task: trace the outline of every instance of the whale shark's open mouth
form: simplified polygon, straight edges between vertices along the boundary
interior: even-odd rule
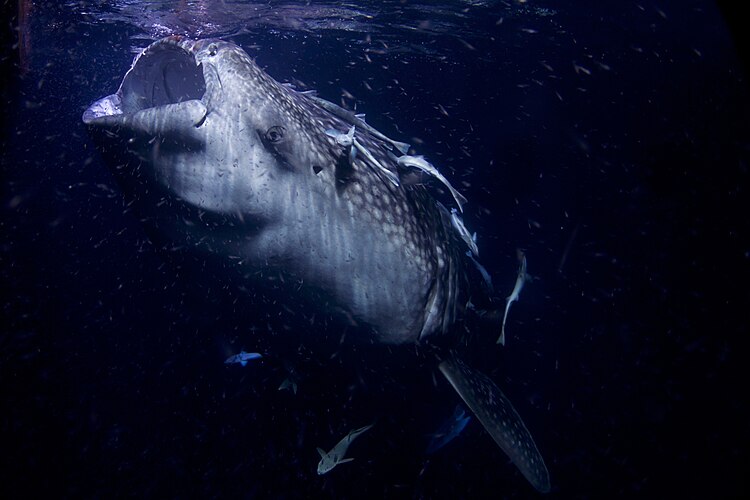
[[[158,119],[154,112],[163,109],[174,116],[186,113],[194,125],[200,122],[206,115],[207,88],[210,88],[214,75],[213,68],[207,69],[196,60],[194,49],[196,45],[194,41],[175,36],[160,40],[152,44],[139,54],[126,74],[118,91],[95,102],[84,112],[83,121],[90,125],[129,125],[137,129],[138,115],[148,111],[150,120]],[[204,72],[208,73],[209,85]]]

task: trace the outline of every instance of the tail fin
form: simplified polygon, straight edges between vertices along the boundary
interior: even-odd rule
[[[350,431],[348,435],[349,440],[351,441],[358,437],[358,436],[362,434],[373,427],[375,423],[368,425],[355,430]]]
[[[550,491],[549,473],[531,435],[511,403],[493,381],[484,375],[473,370],[456,358],[449,358],[438,365],[442,373],[477,417],[487,431],[527,479],[539,492],[546,493]]]

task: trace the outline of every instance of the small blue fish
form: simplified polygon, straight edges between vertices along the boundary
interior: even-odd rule
[[[225,364],[234,364],[238,363],[242,366],[246,366],[249,360],[262,358],[262,355],[258,353],[249,353],[242,351],[239,353],[231,356],[225,360]]]
[[[433,434],[427,449],[427,454],[431,454],[439,450],[461,433],[472,418],[465,415],[465,412],[461,406],[457,405],[452,416],[442,423],[437,432]]]

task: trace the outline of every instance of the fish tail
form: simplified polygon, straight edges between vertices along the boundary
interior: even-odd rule
[[[511,305],[514,301],[510,296],[506,300],[506,305],[503,317],[502,323],[501,334],[497,341],[497,344],[505,345],[505,327],[509,310]]]
[[[517,467],[534,488],[543,493],[549,492],[551,488],[549,474],[543,459],[525,425],[509,400],[492,380],[481,373],[473,370],[454,356],[441,362],[439,366],[440,370],[495,441]]]
[[[410,147],[410,144],[402,142],[396,141],[390,141],[393,146],[399,151],[403,154],[407,154],[408,151]]]
[[[352,431],[350,433],[350,439],[354,439],[374,426],[375,424],[373,423]]]
[[[500,336],[498,338],[496,342],[496,344],[503,345],[504,347],[505,343],[505,336],[504,325],[503,325]]]
[[[468,203],[468,199],[464,196],[457,190],[451,186],[451,192],[461,212],[463,213],[463,206]]]

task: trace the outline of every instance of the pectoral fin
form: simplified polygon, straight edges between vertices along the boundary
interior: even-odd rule
[[[338,464],[341,464],[353,461],[355,459],[353,458],[346,458],[344,459],[340,460],[339,459]]]
[[[538,491],[545,493],[550,491],[549,473],[531,435],[511,403],[493,381],[484,375],[473,370],[456,358],[451,358],[440,363],[439,367],[442,373],[477,417],[487,431],[527,479]]]
[[[326,453],[324,450],[319,447],[316,447],[317,451],[321,457],[321,458],[325,458],[327,454]]]

